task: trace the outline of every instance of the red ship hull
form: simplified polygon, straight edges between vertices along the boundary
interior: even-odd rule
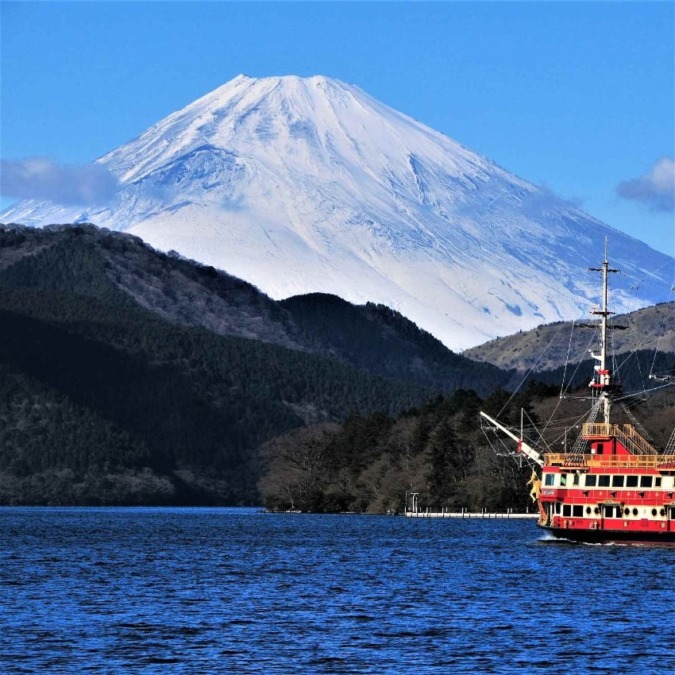
[[[635,543],[643,544],[647,543],[656,545],[665,544],[675,544],[675,532],[665,532],[661,533],[649,532],[612,530],[592,530],[557,528],[541,525],[537,525],[543,530],[551,534],[557,539],[580,543],[601,544],[624,543],[624,544]]]

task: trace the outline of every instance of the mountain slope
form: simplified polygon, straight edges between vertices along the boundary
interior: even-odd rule
[[[591,347],[597,350],[598,331],[578,326],[578,322],[557,323],[542,325],[532,330],[497,339],[467,350],[462,354],[466,357],[507,369],[545,371],[564,366],[566,362],[577,363],[588,356],[588,352]],[[664,353],[675,353],[675,301],[642,309],[628,314],[612,317],[610,324],[626,328],[610,331],[610,350],[618,355],[639,350]]]
[[[185,326],[200,327],[221,335],[254,340],[341,361],[373,375],[412,381],[435,390],[450,392],[460,388],[472,388],[482,395],[508,382],[510,375],[488,364],[479,364],[449,350],[433,337],[393,310],[371,304],[356,307],[334,296],[321,295],[299,296],[277,303],[251,285],[227,274],[176,256],[159,253],[134,236],[100,230],[90,225],[41,228],[0,227],[0,284],[11,287],[70,292],[125,304],[129,308],[143,308],[157,317]]]
[[[384,377],[412,380],[445,392],[461,389],[471,389],[485,396],[497,386],[507,386],[513,378],[510,373],[486,363],[477,363],[450,351],[438,340],[390,308],[372,303],[355,306],[335,296],[322,294],[309,294],[280,301],[280,306],[289,311],[309,350],[344,361],[368,372]]]
[[[256,500],[257,446],[273,436],[311,421],[340,420],[353,413],[383,410],[392,413],[422,402],[431,392],[420,385],[375,377],[339,361],[250,339],[218,335],[199,327],[187,327],[171,322],[144,308],[111,280],[105,258],[90,228],[73,228],[52,233],[41,232],[42,240],[54,234],[57,240],[51,247],[13,230],[9,235],[26,256],[11,250],[14,263],[0,265],[0,488],[0,503],[249,503]]]
[[[597,281],[585,272],[588,266],[598,264],[608,236],[612,262],[625,272],[614,295],[617,310],[662,301],[670,280],[673,260],[612,229],[437,132],[376,101],[356,87],[323,77],[254,79],[240,76],[157,123],[137,138],[98,160],[120,180],[120,188],[113,202],[84,208],[25,201],[3,212],[0,219],[37,225],[59,222],[87,221],[136,234],[163,251],[170,249],[248,280],[275,299],[312,292],[333,294],[355,303],[374,302],[397,310],[453,348],[463,348],[545,322],[572,318],[598,299]]]

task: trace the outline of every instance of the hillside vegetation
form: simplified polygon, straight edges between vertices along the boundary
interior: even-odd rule
[[[219,270],[187,260],[175,253],[164,254],[154,250],[136,237],[96,228],[92,225],[56,226],[40,229],[0,225],[0,271],[5,270],[0,282],[9,285],[62,291],[110,299],[147,310],[154,316],[182,326],[200,327],[219,335],[250,339],[340,361],[375,375],[413,381],[436,390],[449,392],[459,388],[473,388],[483,396],[497,386],[506,386],[514,376],[488,364],[480,364],[450,351],[439,341],[394,310],[373,303],[357,306],[331,295],[313,294],[276,302],[248,283]]]
[[[318,512],[352,511],[378,513],[402,513],[411,493],[416,493],[420,505],[436,510],[443,508],[476,510],[482,508],[495,510],[513,507],[524,510],[528,506],[526,484],[529,471],[513,462],[497,457],[485,444],[478,421],[478,412],[484,403],[472,392],[458,391],[448,398],[440,396],[417,409],[411,409],[394,418],[381,413],[351,417],[342,425],[317,425],[293,431],[272,440],[263,447],[262,456],[264,473],[259,485],[266,506],[273,510],[296,510]],[[483,405],[496,414],[495,406],[503,400],[498,394]]]
[[[588,353],[591,348],[597,349],[598,331],[588,327],[599,322],[590,320],[582,322],[559,322],[539,326],[535,329],[496,339],[464,351],[463,355],[474,360],[494,365],[504,369],[533,370],[537,372],[556,369],[570,363],[575,365],[588,357]],[[675,353],[675,302],[668,302],[611,318],[610,326],[625,327],[621,329],[610,330],[610,351],[618,355],[639,350],[654,353]]]
[[[0,451],[0,503],[254,503],[258,500],[256,447],[273,436],[308,422],[343,419],[352,412],[367,413],[381,409],[391,414],[424,400],[431,392],[416,383],[381,379],[341,362],[255,340],[218,335],[201,327],[187,327],[170,321],[140,305],[111,281],[107,262],[97,242],[99,235],[81,227],[57,231],[60,240],[54,245],[32,246],[32,254],[17,256],[0,270]],[[1,251],[12,250],[11,241],[26,235],[20,244],[29,249],[31,233],[6,231]]]
[[[314,512],[350,511],[380,513],[402,513],[414,492],[421,508],[478,511],[482,509],[500,511],[512,508],[522,511],[533,508],[527,483],[532,471],[526,464],[511,457],[498,455],[482,431],[478,412],[483,410],[516,430],[520,428],[521,410],[525,411],[525,437],[542,452],[559,451],[567,444],[573,444],[578,433],[571,421],[588,413],[588,401],[583,387],[569,395],[562,405],[567,419],[564,425],[554,422],[561,404],[556,387],[532,382],[519,395],[496,389],[486,400],[479,399],[473,392],[459,391],[448,397],[440,396],[396,417],[380,414],[351,417],[343,425],[329,424],[315,425],[292,431],[265,444],[262,451],[263,475],[258,485],[266,506],[273,510],[296,510]],[[619,405],[615,412],[615,422],[630,423],[638,417],[647,431],[645,436],[662,450],[675,429],[675,391],[672,387],[632,403],[629,414]],[[515,450],[515,444],[508,444],[499,451]]]
[[[517,426],[522,406],[532,418],[546,420],[559,401],[560,384],[585,396],[592,365],[571,373],[563,368],[539,373],[514,396],[507,391],[523,376],[459,356],[396,312],[375,303],[356,307],[331,295],[313,294],[275,302],[247,283],[211,268],[153,250],[138,239],[88,226],[57,226],[42,230],[0,227],[0,504],[261,504],[282,510],[400,512],[410,491],[419,493],[420,504],[434,508],[526,508],[526,469],[491,452],[480,432],[478,409],[484,409]],[[675,421],[673,397],[664,392],[643,410],[657,443],[664,445]],[[627,374],[627,385],[640,390],[648,371],[673,372],[675,354],[641,351]]]

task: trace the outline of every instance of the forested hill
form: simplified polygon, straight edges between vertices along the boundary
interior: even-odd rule
[[[154,251],[135,238],[98,230],[91,225],[34,230],[18,227],[0,227],[0,503],[104,504],[156,503],[229,504],[258,502],[258,446],[279,434],[309,423],[342,421],[351,414],[395,414],[436,394],[442,387],[428,385],[436,365],[424,363],[425,349],[435,353],[439,363],[465,362],[398,315],[373,306],[357,309],[374,317],[363,329],[372,331],[365,341],[375,363],[377,324],[384,326],[379,355],[389,374],[405,374],[405,366],[395,364],[405,350],[410,350],[410,372],[421,372],[418,382],[380,377],[367,372],[367,360],[332,334],[339,348],[319,340],[323,327],[315,330],[307,320],[307,309],[295,306],[292,311],[261,294],[252,286],[215,270]],[[497,382],[506,378],[497,368],[488,367]],[[345,335],[354,327],[342,321]],[[451,376],[444,382],[446,390],[451,387]]]
[[[496,339],[465,351],[463,355],[483,363],[489,363],[505,369],[510,368],[539,371],[561,369],[567,363],[575,364],[588,356],[589,349],[597,346],[599,331],[587,327],[593,323],[598,324],[598,320],[586,322],[559,322],[539,326],[535,329]],[[628,314],[610,317],[610,326],[619,326],[618,330],[610,330],[610,350],[616,356],[637,351],[650,352],[652,357],[661,358],[665,355],[672,357],[675,352],[675,302],[664,302],[651,307],[644,308]]]
[[[413,381],[436,390],[450,392],[459,388],[472,388],[482,395],[513,380],[513,375],[487,363],[478,363],[450,351],[442,343],[397,312],[381,305],[369,304],[357,306],[331,295],[313,294],[276,302],[248,283],[219,270],[184,259],[172,252],[167,255],[154,250],[136,237],[100,229],[91,225],[55,226],[39,229],[0,225],[0,270],[7,270],[0,280],[7,285],[69,291],[97,297],[109,297],[113,290],[120,292],[136,306],[144,307],[154,315],[185,326],[199,326],[220,335],[246,338],[311,353],[347,363],[372,374]],[[77,270],[72,266],[76,257],[79,265]]]
[[[85,226],[57,226],[42,230],[0,225],[0,504],[256,504],[263,498],[273,507],[318,510],[400,510],[406,489],[418,488],[430,503],[446,506],[523,506],[522,475],[483,451],[477,415],[487,393],[486,409],[499,411],[509,396],[504,390],[516,375],[457,356],[395,311],[378,305],[353,306],[335,297],[317,294],[275,302],[249,284],[219,271],[152,250],[136,238]],[[522,405],[552,393],[556,401],[558,388],[530,382]],[[665,435],[674,409],[669,398],[658,415]],[[541,379],[555,385],[563,374],[541,373]]]
[[[412,380],[431,387],[439,391],[451,392],[458,389],[471,389],[485,396],[497,386],[505,386],[515,380],[515,375],[487,363],[477,363],[447,349],[440,341],[394,310],[380,304],[354,305],[332,295],[315,293],[290,298],[279,302],[280,306],[290,313],[306,348],[319,354],[339,359],[369,372],[386,377]]]
[[[266,439],[310,421],[343,419],[349,412],[396,411],[425,399],[430,392],[419,385],[374,377],[342,362],[254,340],[219,335],[204,328],[180,326],[141,306],[110,279],[116,271],[100,245],[101,235],[86,228],[56,231],[57,243],[49,244],[49,233],[4,231],[0,285],[0,497],[1,503],[251,503],[257,500],[256,448]],[[121,240],[112,236],[108,242],[113,246]]]

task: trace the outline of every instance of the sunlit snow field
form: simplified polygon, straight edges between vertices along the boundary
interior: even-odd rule
[[[623,271],[613,279],[613,311],[630,311],[669,299],[673,259],[585,214],[575,205],[514,174],[438,132],[372,98],[358,87],[325,77],[288,77],[251,78],[241,75],[156,123],[136,138],[97,160],[120,184],[109,203],[85,207],[24,200],[0,214],[0,221],[37,225],[82,221],[135,234],[162,251],[172,250],[246,280],[275,299],[311,292],[332,293],[353,303],[378,302],[395,309],[456,351],[551,321],[578,319],[599,299],[599,281],[586,268],[600,265],[608,237],[611,263]]]

